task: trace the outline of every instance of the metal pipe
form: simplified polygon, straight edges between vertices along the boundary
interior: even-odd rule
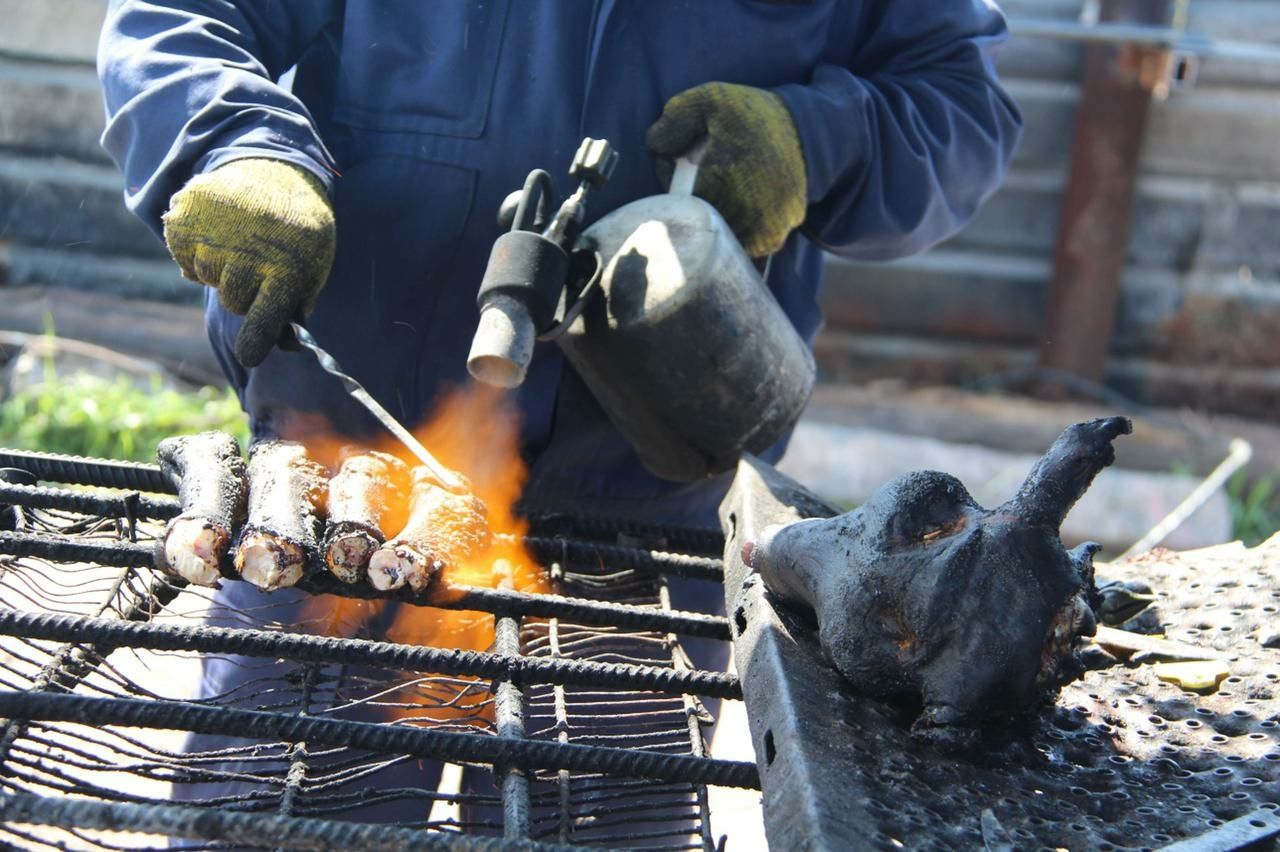
[[[466,363],[471,376],[484,384],[505,389],[513,389],[523,384],[537,338],[537,330],[526,306],[519,299],[497,294],[488,300],[481,310],[479,322]]]
[[[1155,83],[1145,79],[1142,70],[1153,53],[1150,48],[1131,51],[1093,44],[1085,50],[1080,98],[1071,145],[1068,181],[1063,196],[1037,364],[1044,367],[1063,370],[1096,382],[1103,378],[1116,322],[1122,276],[1126,262],[1138,165]],[[1125,26],[1141,30],[1144,26],[1118,22],[1145,21],[1153,24],[1168,20],[1172,0],[1104,0],[1099,11],[1105,21],[1096,26]],[[1054,385],[1038,388],[1040,396],[1059,399],[1062,389]]]
[[[1081,22],[1025,17],[1009,17],[1008,23],[1011,34],[1019,38],[1045,38],[1066,41],[1117,44],[1130,44],[1164,49],[1205,58],[1217,58],[1268,64],[1280,64],[1280,47],[1263,44],[1213,39],[1206,36],[1171,27],[1147,26],[1137,24],[1105,23],[1090,24]]]

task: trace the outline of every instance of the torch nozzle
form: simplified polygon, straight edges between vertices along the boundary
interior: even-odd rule
[[[516,388],[524,382],[527,369],[532,357],[537,334],[534,323],[526,306],[518,299],[503,294],[494,294],[483,305],[467,363],[468,372],[479,382],[506,389]]]

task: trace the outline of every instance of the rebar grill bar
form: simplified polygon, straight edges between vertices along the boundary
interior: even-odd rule
[[[350,665],[363,664],[420,672],[502,678],[518,684],[545,683],[696,694],[721,698],[740,698],[738,679],[728,673],[614,663],[528,657],[504,653],[489,653],[238,628],[190,627],[43,613],[26,613],[0,607],[0,635],[67,642],[84,642],[107,647],[127,647],[169,651],[201,650],[206,652],[293,659],[302,662]]]
[[[559,809],[559,819],[557,823],[557,837],[560,842],[567,842],[569,837],[570,792],[571,774],[566,770],[559,770],[556,778]],[[558,683],[553,686],[553,702],[556,738],[563,745],[569,741],[567,707],[565,687],[563,683]],[[550,658],[557,661],[561,659],[561,651],[559,639],[559,620],[550,618],[547,627]]]
[[[155,466],[0,450],[0,465],[22,468],[43,484],[0,480],[0,504],[17,506],[12,525],[0,530],[0,714],[8,725],[0,756],[0,813],[0,836],[33,848],[148,849],[156,834],[187,838],[203,850],[232,844],[266,848],[571,848],[545,843],[710,849],[705,784],[753,787],[758,776],[754,765],[705,757],[696,711],[703,700],[737,699],[741,688],[732,675],[685,666],[676,636],[728,638],[725,618],[673,607],[662,591],[664,576],[719,582],[719,534],[565,515],[546,515],[520,543],[559,580],[556,595],[474,587],[449,588],[437,596],[379,595],[313,574],[302,586],[316,606],[298,621],[285,594],[242,608],[152,568],[158,525],[179,512],[174,486]],[[487,652],[393,640],[400,618],[427,625],[447,608],[465,623],[488,619],[498,639]],[[201,662],[243,670],[232,689],[187,700],[184,687],[145,674],[152,664],[169,673]],[[456,794],[438,788],[431,768],[440,761],[463,766],[463,785]],[[60,482],[114,490],[85,491],[49,485]]]
[[[0,483],[0,505],[9,502],[37,508],[52,508],[111,516],[132,516],[166,520],[177,515],[181,508],[175,499],[141,495],[136,492],[175,493],[175,485],[154,465],[114,462],[35,452],[23,453],[0,450],[0,467],[24,468],[41,480],[133,490],[125,495],[93,494],[54,488]],[[588,534],[615,533],[628,526],[635,531],[634,538],[694,543],[697,552],[680,553],[594,541],[588,542],[563,537],[529,536],[523,541],[538,558],[550,562],[558,559],[612,563],[624,561],[632,568],[657,570],[679,576],[719,581],[723,578],[719,557],[723,542],[717,534],[688,529],[665,532],[648,526],[612,521],[577,518],[571,523]]]
[[[285,777],[285,786],[279,801],[278,813],[282,816],[291,816],[294,812],[295,803],[308,769],[308,758],[307,743],[302,740],[291,745],[286,754],[290,764]],[[310,712],[313,694],[317,679],[318,667],[315,663],[306,663],[302,670],[302,689],[298,700],[300,717],[306,717]]]
[[[18,504],[30,509],[55,509],[73,512],[111,517],[166,520],[180,513],[180,504],[173,498],[159,498],[134,491],[122,493],[106,493],[81,491],[33,485],[0,483],[0,504]]]
[[[454,762],[477,762],[554,769],[570,769],[679,783],[686,782],[745,788],[759,788],[755,764],[641,750],[545,742],[541,740],[482,737],[425,728],[393,727],[369,723],[295,716],[277,712],[211,707],[173,701],[93,698],[77,695],[34,692],[0,694],[0,717],[129,727],[162,728],[232,736],[247,731],[295,742],[302,740]]]
[[[579,513],[551,513],[534,508],[525,512],[534,527],[549,532],[554,531],[557,538],[579,539],[593,541],[616,541],[631,547],[640,541],[658,548],[701,557],[709,557],[718,563],[723,553],[724,537],[720,530],[694,527],[659,526],[635,521],[629,518],[586,516]]]
[[[660,791],[638,788],[635,783],[605,776],[563,771],[539,774],[535,792],[535,836],[580,843],[653,846],[677,844],[674,848],[705,849],[700,839],[708,823],[697,803],[696,784],[669,786]],[[565,685],[532,685],[527,692],[527,724],[532,735],[617,748],[690,754],[688,722],[682,697],[632,695],[624,702],[616,702],[606,694]],[[654,665],[671,665],[667,633],[655,631],[638,631],[615,634],[609,643],[594,637],[591,628],[572,621],[558,620],[532,624],[524,642],[528,654],[553,658],[590,656],[593,660],[618,657]],[[559,579],[567,594],[599,593],[606,588],[611,600],[661,607],[660,580],[635,572],[609,576],[598,571],[567,571]],[[647,813],[643,826],[632,822]]]
[[[700,704],[695,696],[683,692],[681,696],[688,727],[691,754],[700,757],[706,757],[706,743],[703,737],[700,722],[703,718],[711,716]],[[687,659],[677,637],[673,634],[668,634],[667,639],[670,651],[673,671],[688,671],[693,668]],[[704,849],[709,850],[715,849],[709,821],[702,821],[702,838]],[[706,785],[698,785],[696,792],[700,809],[709,810],[708,801],[708,791]],[[670,591],[664,583],[660,589],[660,601],[664,610],[671,610]]]
[[[67,636],[31,684],[30,689],[40,691],[51,690],[71,692],[104,661],[114,648],[97,643],[92,636]],[[120,616],[126,620],[147,619],[175,597],[180,587],[163,582],[152,584],[142,595],[134,593]],[[0,773],[5,773],[5,763],[15,742],[26,733],[26,723],[21,719],[5,718],[3,730],[0,734]],[[99,615],[108,610],[126,584],[122,582],[112,585],[106,600],[96,609]]]
[[[630,568],[716,582],[723,578],[718,559],[591,542],[584,542],[541,536],[526,536],[519,541],[538,558],[548,563],[559,562],[571,564],[627,564]],[[134,492],[124,495],[100,495],[59,489],[20,485],[0,485],[0,506],[7,502],[32,508],[55,509],[136,520],[142,518],[165,520],[178,515],[177,502],[144,497]],[[513,543],[514,537],[500,534],[494,537],[500,542]],[[85,553],[67,550],[70,561]],[[13,555],[46,555],[35,553],[16,553]],[[123,555],[107,559],[125,559]],[[11,541],[21,542],[20,536]]]
[[[327,852],[383,852],[433,850],[448,852],[573,852],[581,847],[445,834],[432,834],[394,827],[309,818],[283,817],[168,805],[125,806],[93,801],[49,798],[26,794],[0,795],[0,821],[64,827],[71,826],[112,831],[139,831],[184,838],[208,839],[257,846],[278,845],[284,838],[288,849],[323,850]]]
[[[444,609],[461,610],[481,610],[501,616],[520,616],[572,618],[590,624],[657,630],[691,636],[728,640],[730,636],[727,618],[699,613],[681,612],[664,613],[652,608],[528,593],[503,589],[455,586],[443,594],[433,588],[417,595],[408,586],[384,592],[367,585],[348,585],[328,574],[313,574],[297,582],[297,588],[314,594],[330,594],[356,598],[393,600]],[[119,541],[108,544],[87,543],[76,539],[0,531],[0,554],[37,557],[64,563],[88,563],[116,567],[152,567],[154,560],[154,544]]]
[[[527,839],[531,830],[529,779],[523,767],[495,762],[494,771],[499,780],[503,802],[504,836],[509,839]],[[524,711],[524,698],[519,686],[509,678],[501,678],[495,684],[495,703],[497,735],[502,738],[519,742],[525,740]],[[501,655],[516,659],[520,659],[520,625],[517,619],[507,617],[496,619],[496,648]]]
[[[21,451],[0,449],[0,467],[10,467],[26,470],[40,480],[92,486],[159,493],[177,493],[176,485],[161,472],[158,465],[110,460],[35,451]]]
[[[573,564],[623,564],[634,570],[643,570],[675,576],[719,582],[724,579],[720,558],[670,552],[635,546],[614,545],[605,543],[577,541],[560,537],[536,536],[525,536],[523,542],[537,558],[547,563],[562,562]]]

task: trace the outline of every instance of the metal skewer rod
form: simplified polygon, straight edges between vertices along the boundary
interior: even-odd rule
[[[380,404],[376,401],[358,381],[343,371],[334,358],[318,344],[312,335],[298,322],[293,321],[290,325],[299,343],[314,354],[323,370],[339,379],[350,396],[359,402],[399,441],[450,490],[464,493],[467,489],[462,481],[451,471],[438,462],[422,443]]]

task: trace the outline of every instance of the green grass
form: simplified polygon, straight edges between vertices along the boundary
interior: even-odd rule
[[[1255,546],[1275,534],[1280,528],[1280,478],[1275,474],[1249,479],[1242,470],[1229,480],[1226,488],[1231,512],[1233,535],[1250,547]]]
[[[248,439],[247,419],[241,411],[237,399],[229,390],[206,387],[191,393],[164,388],[158,376],[147,390],[139,389],[126,376],[111,380],[83,373],[59,377],[51,360],[45,362],[43,381],[18,394],[0,401],[0,447],[74,454],[126,460],[153,461],[157,443],[165,437],[214,429],[225,430],[246,446]],[[1280,531],[1280,474],[1251,478],[1237,472],[1227,484],[1234,536],[1252,547]]]
[[[204,388],[194,393],[165,389],[157,376],[148,390],[139,389],[125,376],[110,380],[87,374],[60,376],[47,360],[42,382],[0,402],[0,446],[125,460],[154,461],[157,442],[172,435],[217,429],[229,432],[245,446],[248,437],[247,420],[230,390]]]

